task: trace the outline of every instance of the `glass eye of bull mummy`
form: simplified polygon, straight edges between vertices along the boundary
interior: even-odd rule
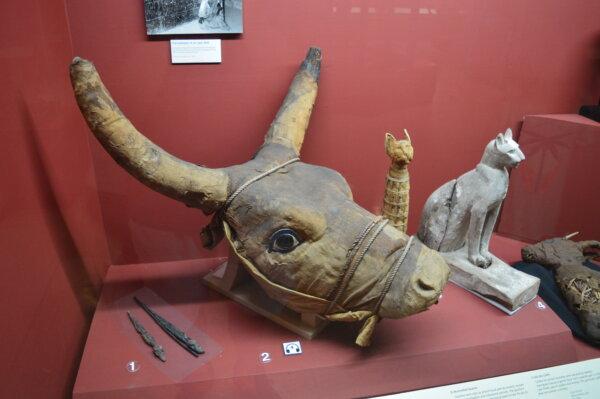
[[[263,145],[251,160],[243,164],[220,169],[210,169],[181,160],[166,152],[137,131],[120,110],[103,84],[93,64],[78,57],[73,60],[70,70],[72,84],[78,105],[92,132],[115,161],[141,182],[154,190],[214,216],[211,223],[203,231],[204,246],[213,247],[224,235],[246,268],[271,298],[296,311],[316,313],[334,321],[364,321],[356,342],[360,346],[368,346],[376,323],[380,318],[399,318],[423,311],[436,302],[449,276],[449,269],[440,255],[356,204],[346,181],[339,173],[330,169],[300,162],[298,157],[317,93],[322,51],[312,47],[292,82],[288,93],[267,134]]]

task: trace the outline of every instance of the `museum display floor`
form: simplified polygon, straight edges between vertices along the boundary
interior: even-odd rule
[[[331,324],[313,341],[305,340],[206,287],[201,282],[203,276],[223,262],[222,258],[148,264],[110,266],[88,337],[73,393],[74,398],[119,398],[232,397],[329,397],[362,397],[424,388],[547,367],[600,356],[600,351],[576,341],[561,320],[537,297],[512,317],[452,284],[448,284],[439,303],[423,313],[400,320],[383,320],[377,327],[371,348],[361,349],[353,344],[359,325]],[[155,325],[132,300],[133,295],[139,296],[156,311],[182,328],[207,351],[196,359],[180,347]],[[153,357],[151,348],[145,345],[127,319],[126,311],[131,311],[165,349],[168,362],[164,363]],[[509,263],[519,260],[520,242],[496,236],[492,240],[491,251]],[[301,341],[303,354],[285,356],[282,349],[283,342]]]

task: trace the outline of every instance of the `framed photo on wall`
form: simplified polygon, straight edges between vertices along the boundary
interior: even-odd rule
[[[238,34],[243,33],[243,0],[144,0],[146,26],[148,35],[211,34]]]

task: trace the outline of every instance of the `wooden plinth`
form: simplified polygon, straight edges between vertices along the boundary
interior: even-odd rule
[[[216,270],[207,274],[203,279],[204,284],[240,304],[306,339],[313,339],[329,323],[326,319],[316,314],[310,313],[299,313],[289,309],[267,296],[255,280],[248,274],[235,256],[230,255],[229,260],[220,265]]]

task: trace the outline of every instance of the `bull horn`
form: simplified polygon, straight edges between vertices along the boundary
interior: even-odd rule
[[[265,139],[265,144],[275,143],[280,144],[292,149],[298,155],[299,155],[316,97],[317,93],[321,61],[321,50],[311,46],[299,70],[296,74],[291,84],[283,103],[270,127]]]
[[[214,212],[225,202],[227,196],[228,176],[224,170],[204,168],[176,158],[153,143],[140,133],[122,113],[103,84],[93,64],[89,61],[76,57],[70,67],[71,80],[77,103],[92,132],[115,161],[141,182],[154,190],[184,203],[188,206],[202,209],[207,214]]]

